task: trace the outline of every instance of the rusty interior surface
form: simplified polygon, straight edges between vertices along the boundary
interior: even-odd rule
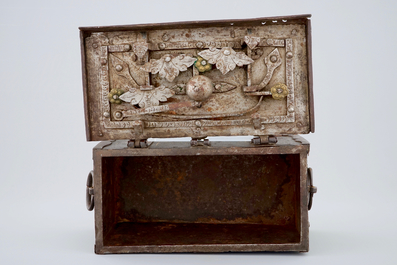
[[[226,155],[134,157],[103,157],[102,179],[103,183],[103,233],[105,246],[173,245],[196,244],[269,244],[300,243],[300,197],[299,193],[300,165],[299,154],[277,155]]]

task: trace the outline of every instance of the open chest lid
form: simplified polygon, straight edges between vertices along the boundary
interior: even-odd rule
[[[204,21],[101,27],[80,27],[85,113],[87,140],[91,141],[125,139],[135,139],[179,137],[201,138],[208,136],[262,135],[303,134],[314,132],[314,120],[312,87],[310,14],[296,16],[264,18],[241,20]]]

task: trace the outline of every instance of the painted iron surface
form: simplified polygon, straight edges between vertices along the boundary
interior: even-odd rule
[[[207,136],[256,135],[300,134],[314,132],[314,122],[311,72],[310,15],[240,20],[187,22],[103,27],[80,27],[87,136],[87,140],[146,139],[152,137],[184,137],[201,138]],[[189,88],[189,84],[199,76],[209,79],[201,86]],[[136,123],[143,124],[138,133]]]

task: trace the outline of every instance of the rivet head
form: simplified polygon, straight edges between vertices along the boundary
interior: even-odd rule
[[[200,121],[196,121],[195,124],[197,127],[201,127],[201,122]]]
[[[289,108],[288,109],[289,112],[294,112],[294,107],[291,107]]]
[[[126,45],[124,45],[124,49],[125,51],[129,51],[131,48],[132,47],[128,44]]]
[[[119,72],[123,69],[122,65],[116,65],[115,69],[117,69],[115,70]]]
[[[171,57],[170,56],[166,56],[165,58],[165,62],[170,62],[171,61]]]
[[[277,60],[277,56],[274,55],[270,57],[271,62],[275,63]]]
[[[114,99],[118,99],[118,96],[117,95],[113,95],[112,99],[113,98]]]
[[[278,94],[284,93],[282,92],[285,91],[281,88],[277,88],[277,90],[276,90]]]
[[[207,61],[203,60],[202,62],[201,60],[201,65],[205,66],[206,64],[207,66]]]
[[[103,116],[107,118],[110,117],[110,113],[109,112],[105,112],[104,111]]]
[[[159,49],[164,50],[166,48],[166,44],[165,43],[161,43],[157,46],[159,46]]]
[[[121,118],[122,116],[123,115],[119,112],[117,112],[114,114],[116,118]]]
[[[199,48],[203,48],[204,47],[204,43],[200,41],[196,43],[196,47]]]
[[[286,55],[287,58],[290,59],[294,56],[293,55],[292,52],[287,52]]]
[[[107,59],[103,58],[101,61],[102,66],[103,65],[107,64]]]
[[[224,52],[224,56],[225,54],[227,56],[231,54],[230,50],[226,49],[228,50],[224,50],[223,54]]]

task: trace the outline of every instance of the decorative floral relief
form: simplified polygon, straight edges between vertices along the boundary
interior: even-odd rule
[[[115,104],[121,104],[122,100],[121,102],[120,97],[124,92],[124,91],[120,89],[113,89],[109,92],[108,96],[109,102]]]
[[[154,106],[158,106],[160,101],[163,102],[167,101],[167,98],[171,97],[176,93],[173,91],[163,86],[158,87],[149,89],[148,87],[140,87],[140,89],[134,87],[130,87],[128,92],[126,92],[119,97],[120,99],[133,105],[138,104],[141,108]]]
[[[287,96],[289,93],[289,91],[286,85],[281,83],[279,83],[277,84],[271,88],[271,93],[273,98],[277,100],[280,100]]]
[[[161,78],[166,78],[170,83],[178,76],[180,71],[186,71],[188,67],[194,64],[197,59],[183,54],[177,55],[179,56],[174,57],[169,54],[167,54],[163,56],[158,60],[152,59],[151,58],[150,62],[146,63],[141,69],[147,72],[154,74],[158,73]]]
[[[259,43],[260,41],[260,37],[246,36],[244,37],[244,41],[250,49],[254,49]]]
[[[194,65],[198,70],[199,72],[203,72],[210,71],[212,69],[212,65],[207,62],[207,60],[206,60],[200,56],[199,57],[198,55],[197,60],[194,64]]]
[[[254,61],[242,52],[235,52],[231,47],[225,47],[220,50],[216,48],[212,47],[207,50],[197,53],[211,64],[216,64],[217,69],[218,69],[224,74],[235,69],[236,65],[240,66],[247,65],[253,63]]]

